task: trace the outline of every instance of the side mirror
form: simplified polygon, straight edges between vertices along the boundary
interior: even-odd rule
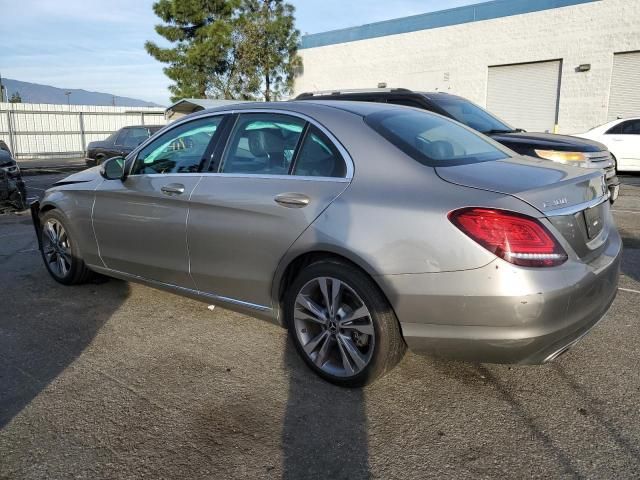
[[[125,161],[124,157],[114,157],[105,161],[101,164],[100,173],[105,179],[110,180],[123,180],[125,176]]]

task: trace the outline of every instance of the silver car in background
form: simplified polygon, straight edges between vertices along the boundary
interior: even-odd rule
[[[609,210],[608,194],[602,173],[520,156],[473,130],[436,114],[405,107],[374,103],[305,101],[301,102],[247,104],[200,112],[169,125],[124,158],[116,158],[57,183],[31,208],[45,265],[55,280],[68,285],[86,281],[94,272],[151,285],[270,320],[288,328],[297,350],[312,370],[331,382],[345,386],[361,386],[386,373],[400,360],[407,346],[417,352],[482,362],[544,363],[566,351],[604,316],[616,295],[622,243]]]

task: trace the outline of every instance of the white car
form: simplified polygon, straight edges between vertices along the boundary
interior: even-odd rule
[[[616,167],[618,171],[640,171],[640,117],[615,120],[595,128],[585,133],[575,135],[574,136],[595,140],[605,144],[614,157],[616,162]]]

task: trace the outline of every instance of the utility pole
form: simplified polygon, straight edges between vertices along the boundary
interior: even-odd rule
[[[6,92],[6,88],[3,84],[2,81],[2,77],[0,73],[0,102],[8,101],[9,100],[4,100],[8,98],[8,94]]]

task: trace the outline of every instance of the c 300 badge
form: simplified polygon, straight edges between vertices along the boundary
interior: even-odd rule
[[[568,201],[566,197],[562,197],[562,198],[551,200],[553,201],[547,201],[543,202],[543,208],[553,207],[557,207],[559,206],[568,204]]]

